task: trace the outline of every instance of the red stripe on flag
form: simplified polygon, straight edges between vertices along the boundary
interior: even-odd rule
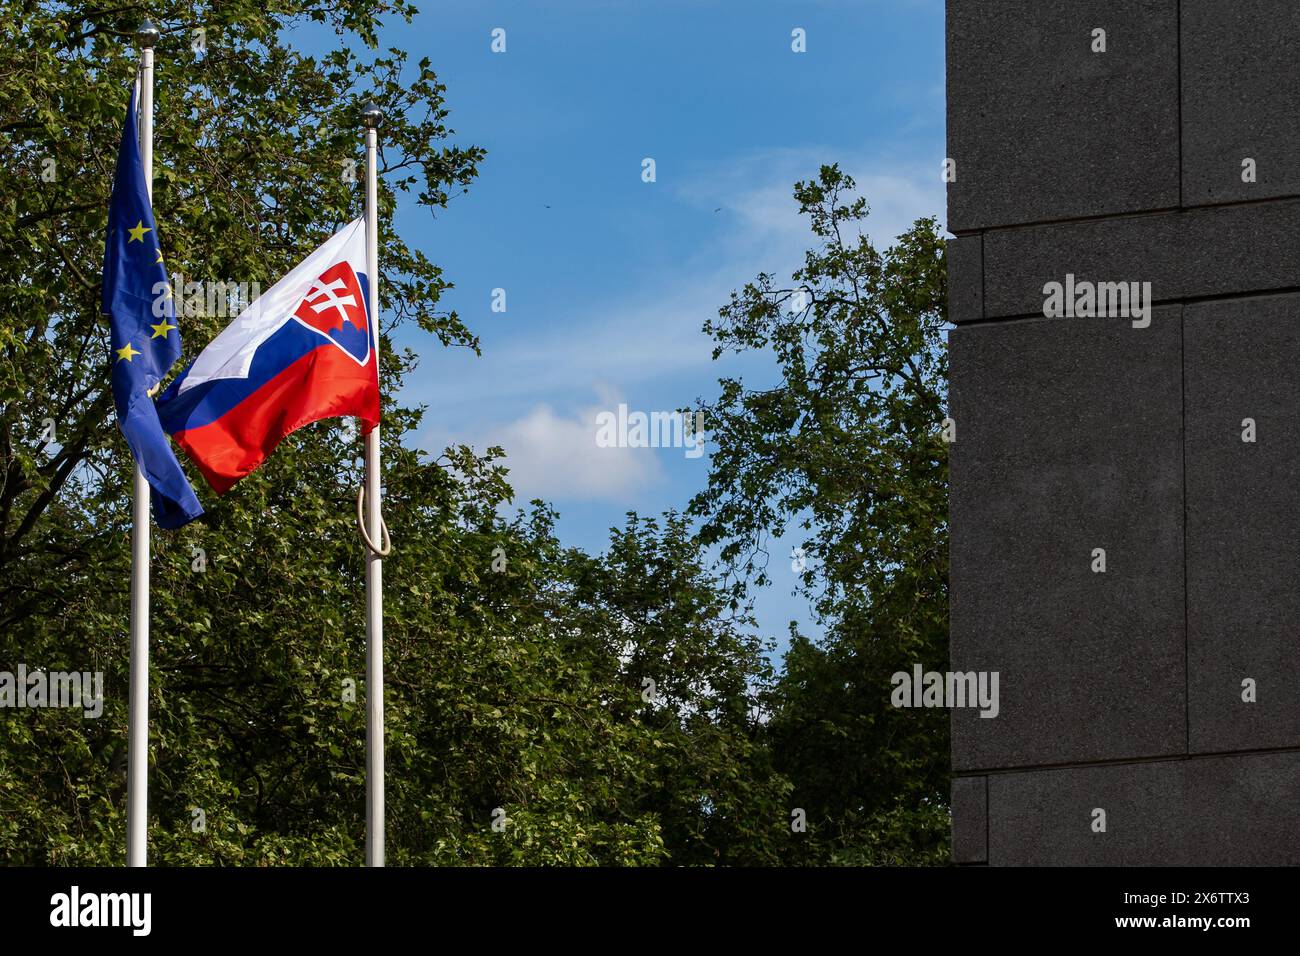
[[[258,467],[288,434],[311,422],[330,417],[355,416],[363,420],[365,433],[379,421],[380,407],[374,359],[362,367],[334,345],[323,345],[292,363],[217,420],[201,427],[175,433],[173,438],[198,467],[211,487],[220,495]]]

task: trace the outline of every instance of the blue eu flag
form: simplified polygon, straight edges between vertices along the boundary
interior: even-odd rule
[[[111,380],[118,421],[133,456],[150,485],[155,518],[162,528],[177,528],[204,513],[162,429],[150,391],[157,386],[179,356],[181,343],[137,141],[137,89],[133,89],[120,147],[109,213],[103,281],[102,311],[111,318]]]

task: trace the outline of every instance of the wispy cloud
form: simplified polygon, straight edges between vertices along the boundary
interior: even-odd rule
[[[510,482],[516,493],[516,500],[539,498],[546,500],[599,499],[622,502],[664,480],[657,449],[606,447],[597,446],[597,415],[615,408],[621,399],[615,391],[604,385],[597,385],[598,401],[569,413],[559,413],[548,403],[538,403],[519,418],[498,424],[487,423],[478,435],[429,434],[424,447],[430,451],[455,441],[471,441],[479,450],[498,444],[506,449]]]
[[[867,199],[870,211],[864,230],[878,248],[886,246],[922,215],[943,216],[945,195],[940,176],[942,157],[895,153],[868,155],[815,146],[761,149],[736,160],[704,166],[678,188],[678,194],[686,201],[701,206],[712,203],[732,215],[739,226],[721,239],[727,268],[756,265],[756,260],[769,260],[768,271],[799,264],[811,238],[806,218],[799,216],[792,189],[795,182],[815,179],[821,166],[836,163],[856,181],[858,193]]]
[[[720,370],[711,359],[711,343],[700,327],[736,289],[762,271],[784,278],[801,265],[812,237],[792,195],[793,182],[815,177],[822,163],[836,161],[854,177],[873,209],[864,229],[878,248],[886,246],[920,216],[942,213],[944,199],[939,158],[862,157],[814,147],[770,149],[696,168],[671,188],[676,201],[701,224],[688,246],[657,283],[629,289],[616,300],[581,306],[561,320],[498,343],[474,364],[472,375],[434,387],[441,391],[423,397],[441,408],[440,421],[459,421],[455,432],[442,429],[422,435],[422,446],[432,452],[455,440],[482,448],[497,443],[506,449],[512,484],[525,499],[635,501],[636,494],[663,482],[665,475],[653,449],[596,448],[596,413],[614,407],[624,393],[665,408],[684,407],[698,395],[711,395]]]
[[[710,344],[701,331],[702,322],[726,302],[731,291],[765,270],[784,278],[801,265],[811,239],[806,218],[799,215],[792,191],[795,180],[814,178],[821,164],[836,161],[856,178],[859,192],[868,198],[871,212],[864,229],[878,248],[887,245],[921,216],[943,214],[944,192],[940,177],[941,157],[907,160],[867,160],[826,149],[769,149],[700,169],[672,189],[682,202],[725,218],[710,229],[710,238],[682,257],[675,271],[654,285],[631,290],[620,300],[577,315],[540,336],[514,342],[498,354],[511,391],[608,380],[624,386],[711,365]]]

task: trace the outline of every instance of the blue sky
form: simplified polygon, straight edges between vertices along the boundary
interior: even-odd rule
[[[715,395],[718,375],[742,373],[760,383],[772,375],[762,360],[713,363],[701,326],[740,285],[764,270],[786,278],[800,263],[810,235],[791,198],[792,184],[834,160],[854,176],[873,209],[866,231],[881,246],[923,214],[944,218],[943,0],[807,0],[803,2],[564,0],[542,3],[468,0],[427,5],[412,24],[391,23],[380,42],[429,58],[446,87],[455,142],[487,148],[478,183],[435,218],[412,205],[396,218],[407,242],[424,250],[456,286],[444,299],[482,339],[482,358],[415,333],[399,339],[423,357],[401,398],[430,408],[417,442],[435,454],[450,442],[505,446],[520,502],[538,496],[556,504],[564,542],[599,552],[628,509],[651,515],[683,506],[706,483],[709,455],[689,460],[682,449],[597,448],[595,416],[624,402],[634,411],[672,410]],[[788,620],[815,634],[804,599],[794,596],[789,540],[773,547],[774,584],[757,597],[761,630],[784,646]],[[791,51],[793,29],[806,30],[807,53]],[[492,30],[505,29],[506,53],[491,52]],[[505,289],[507,312],[492,312],[492,289]],[[655,159],[656,182],[641,181],[644,158]]]

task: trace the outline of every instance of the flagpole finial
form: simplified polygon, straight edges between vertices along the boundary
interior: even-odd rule
[[[143,48],[153,48],[160,37],[160,32],[150,19],[146,18],[139,27],[136,35],[140,45]]]
[[[369,102],[361,111],[361,119],[362,123],[366,128],[377,129],[383,121],[383,110],[373,102]]]

